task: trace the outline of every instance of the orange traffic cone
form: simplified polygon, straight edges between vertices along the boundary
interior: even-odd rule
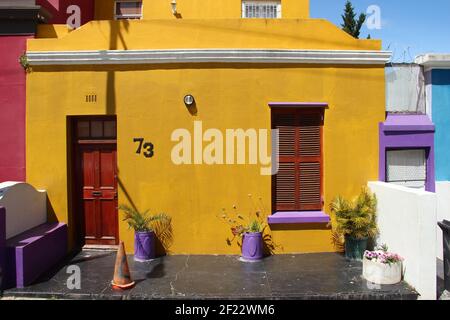
[[[131,275],[130,273],[126,254],[123,241],[121,241],[119,247],[116,259],[115,265],[114,278],[112,282],[113,288],[120,289],[130,289],[135,286],[135,282],[131,280]]]

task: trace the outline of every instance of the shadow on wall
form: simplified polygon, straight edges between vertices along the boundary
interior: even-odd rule
[[[435,85],[450,85],[450,70],[433,70],[432,84]]]
[[[55,223],[60,222],[51,203],[49,199],[48,194],[47,195],[46,199],[47,209],[47,221],[51,223]]]
[[[173,242],[173,233],[172,224],[171,221],[167,223],[158,223],[155,229],[156,239],[156,252],[158,256],[167,255]],[[120,47],[122,49],[129,50],[121,30],[129,31],[129,21],[125,20],[118,21],[110,21],[110,39],[109,50],[116,50]],[[117,111],[116,100],[116,83],[115,70],[107,70],[107,86],[106,115],[116,115]],[[118,186],[134,210],[138,210],[136,204],[131,197],[120,177],[119,169],[117,169],[117,178]]]
[[[170,218],[170,221],[159,221],[155,222],[153,226],[155,234],[155,244],[156,252],[157,256],[164,256],[170,253],[170,248],[172,245],[174,240],[172,222]],[[126,200],[134,210],[140,212],[137,207],[120,177],[120,172],[117,168],[117,177],[118,187],[122,192],[126,199]],[[120,215],[120,212],[117,213]]]
[[[110,21],[110,39],[109,50],[117,50],[120,44],[124,50],[129,50],[121,30],[121,26],[128,34],[129,28],[129,21],[125,20],[121,20],[119,21]],[[115,74],[116,70],[109,70],[107,73],[107,89],[106,110],[106,114],[111,115],[115,115],[117,110],[116,109],[116,101]]]

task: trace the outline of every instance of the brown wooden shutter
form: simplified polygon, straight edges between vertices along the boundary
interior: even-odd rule
[[[274,209],[278,211],[297,211],[322,210],[322,112],[313,110],[276,110],[273,115],[273,128],[279,129],[279,169],[278,173],[274,178]]]
[[[291,114],[277,114],[275,118],[275,128],[279,130],[279,150],[280,160],[278,173],[276,176],[276,198],[277,210],[296,210],[297,205],[298,190],[294,187],[297,185],[296,180],[296,173],[297,135],[297,127],[295,123],[295,117]]]

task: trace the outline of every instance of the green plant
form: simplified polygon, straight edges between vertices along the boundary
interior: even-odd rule
[[[349,236],[355,239],[359,239],[374,238],[378,233],[378,229],[376,221],[377,200],[376,196],[369,191],[367,187],[363,187],[358,197],[354,201],[349,201],[340,196],[335,198],[330,205],[330,208],[335,217],[336,226],[334,231],[341,236]],[[337,236],[336,235],[333,235],[333,239]]]
[[[26,54],[27,53],[23,53],[19,58],[19,62],[21,66],[22,66],[27,73],[31,71],[31,67],[30,67]]]
[[[225,208],[222,209],[222,213],[219,218],[221,219],[230,226],[233,237],[232,239],[227,239],[227,243],[230,245],[236,237],[242,238],[245,233],[256,233],[261,232],[262,234],[267,227],[267,223],[264,222],[264,215],[261,209],[256,206],[254,202],[251,193],[248,196],[252,203],[253,207],[249,212],[247,216],[245,216],[239,212],[236,205],[232,205],[233,211],[229,214]],[[261,198],[259,197],[260,207],[263,207]]]
[[[127,222],[130,229],[133,229],[137,232],[144,232],[153,231],[156,233],[161,230],[161,225],[170,225],[171,217],[164,213],[160,213],[155,215],[149,215],[149,210],[141,212],[136,209],[126,205],[119,206],[119,210],[122,210],[124,213],[124,221]]]
[[[360,35],[360,31],[366,19],[366,15],[363,13],[360,14],[358,20],[356,20],[356,15],[354,11],[354,7],[350,1],[347,1],[345,5],[344,13],[342,16],[343,22],[342,26],[342,30],[343,30],[352,36],[358,39]]]

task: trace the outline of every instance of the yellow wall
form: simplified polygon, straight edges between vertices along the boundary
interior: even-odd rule
[[[180,14],[176,16],[172,15],[171,0],[143,0],[143,20],[156,19],[205,19],[228,18],[240,18],[242,14],[242,0],[177,0],[177,12]],[[309,0],[282,0],[282,18],[309,18]],[[112,20],[114,17],[114,0],[96,0],[95,11],[95,19],[100,20]]]
[[[61,38],[65,36],[74,30],[72,30],[66,25],[55,25],[43,24],[39,24],[38,23],[37,28],[36,38]]]
[[[309,101],[328,102],[330,106],[325,115],[324,140],[324,184],[326,207],[336,194],[353,197],[368,180],[378,179],[378,123],[384,119],[384,68],[365,66],[247,65],[190,64],[184,65],[34,67],[27,80],[27,180],[36,187],[48,190],[49,199],[59,220],[71,223],[68,206],[66,115],[118,114],[118,156],[119,178],[123,187],[119,189],[119,203],[127,202],[125,190],[140,209],[150,208],[154,212],[164,211],[173,217],[174,241],[170,253],[214,254],[239,253],[238,246],[228,247],[225,242],[230,230],[216,217],[224,207],[229,208],[235,204],[246,213],[249,208],[248,193],[262,197],[265,207],[270,208],[271,194],[271,178],[259,175],[259,166],[240,165],[228,166],[185,165],[176,166],[171,162],[170,153],[175,143],[170,141],[172,130],[179,128],[192,129],[194,120],[202,120],[204,128],[270,128],[270,110],[267,103],[271,101]],[[198,20],[166,23],[162,21],[130,22],[127,26],[106,22],[93,22],[61,39],[28,41],[28,48],[34,50],[80,50],[116,48],[167,48],[224,47],[243,48],[254,47],[354,49],[380,49],[379,41],[357,41],[323,20],[288,20],[267,23],[263,21],[221,20],[210,22]],[[330,231],[323,226],[307,225],[273,229],[273,234],[279,253],[333,251]],[[150,159],[136,155],[133,137],[142,137],[155,144],[155,157]],[[183,102],[183,96],[189,93],[196,97],[198,112],[197,116],[190,115]],[[120,238],[126,241],[127,250],[132,250],[133,234],[121,221]],[[97,93],[97,104],[86,104],[83,99],[87,93]]]
[[[162,20],[140,21],[93,21],[83,26],[79,29],[58,40],[52,39],[41,39],[28,42],[28,50],[33,51],[73,50],[138,49],[212,48],[237,48],[308,49],[381,50],[381,42],[377,40],[357,40],[339,29],[328,21],[320,19],[274,19],[270,20],[254,19],[216,19],[214,20],[178,20],[174,21]]]

